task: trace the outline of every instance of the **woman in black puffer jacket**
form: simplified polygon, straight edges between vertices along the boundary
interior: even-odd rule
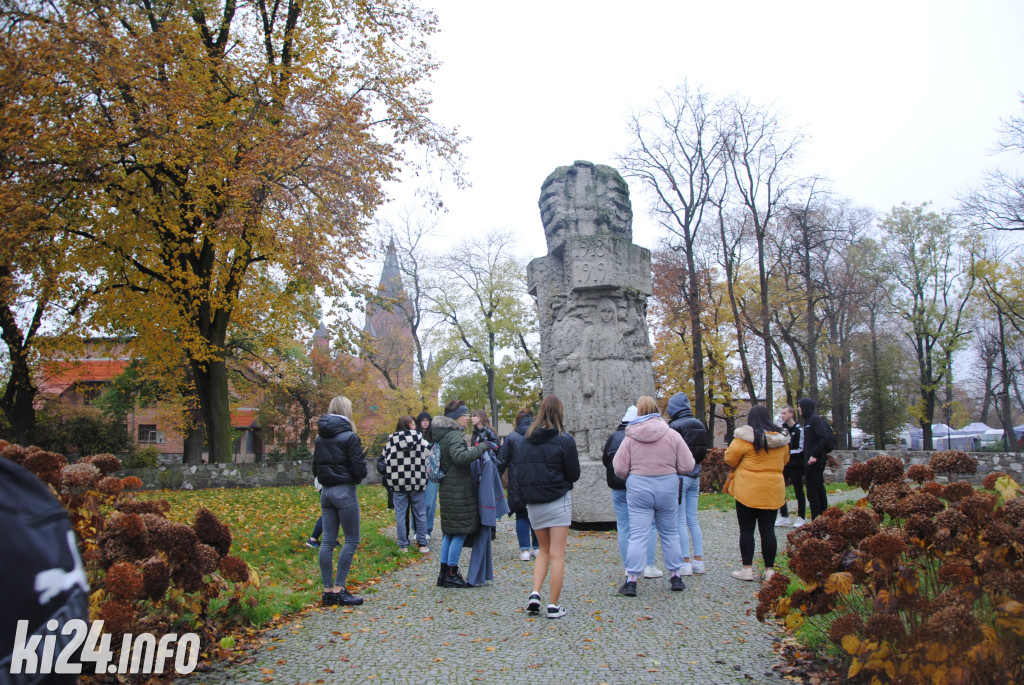
[[[559,603],[565,568],[565,553],[572,511],[570,492],[581,473],[576,443],[564,429],[562,401],[556,395],[547,395],[541,403],[536,420],[529,427],[523,443],[517,451],[515,460],[518,489],[521,499],[527,506],[529,517],[540,544],[534,570],[533,587],[526,606],[528,613],[539,613],[541,606],[540,591],[550,568],[550,599],[546,614],[548,618],[559,618],[566,613]]]
[[[323,605],[361,605],[363,600],[350,594],[345,587],[349,570],[360,539],[360,510],[355,487],[367,476],[367,467],[361,441],[354,431],[351,400],[343,396],[336,396],[330,402],[328,412],[319,421],[313,461],[313,472],[322,487],[320,495],[323,524],[323,536],[319,550],[319,562],[323,585]],[[336,576],[332,579],[333,552],[337,542],[339,527],[344,537],[344,544],[338,559]]]

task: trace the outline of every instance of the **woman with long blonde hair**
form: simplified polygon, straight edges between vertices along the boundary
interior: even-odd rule
[[[320,418],[314,451],[313,472],[322,487],[320,495],[323,524],[323,535],[319,550],[319,563],[323,585],[322,605],[326,606],[337,605],[361,605],[364,600],[349,593],[345,586],[352,561],[360,540],[360,511],[355,487],[367,476],[367,467],[361,442],[354,429],[352,403],[347,397],[338,395],[331,400],[327,413]],[[344,544],[338,558],[336,574],[332,578],[334,549],[337,544],[339,529],[343,532]]]
[[[575,441],[564,429],[563,404],[556,395],[546,395],[542,401],[537,416],[526,432],[525,441],[518,448],[513,458],[514,471],[520,497],[526,505],[529,519],[539,543],[539,550],[535,561],[532,590],[526,606],[528,613],[539,613],[541,606],[541,588],[550,570],[549,599],[546,616],[552,619],[563,617],[566,612],[559,602],[565,571],[565,554],[572,511],[570,491],[580,476],[580,465]]]

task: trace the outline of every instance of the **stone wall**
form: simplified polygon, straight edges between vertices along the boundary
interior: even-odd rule
[[[220,464],[165,464],[152,468],[124,470],[116,474],[122,476],[135,475],[143,481],[145,490],[171,489],[187,490],[215,488],[265,487],[297,485],[302,486],[312,486],[312,460],[273,463],[247,464],[228,463]],[[376,470],[376,459],[371,458],[367,460],[368,474],[363,484],[380,484],[380,477]]]
[[[863,462],[881,454],[901,457],[907,466],[918,464],[928,465],[930,458],[936,452],[892,450],[894,451],[854,450],[850,451],[836,451],[831,454],[839,463],[836,469],[826,470],[826,481],[845,482],[845,470],[855,462]],[[1024,454],[999,452],[973,452],[969,455],[979,463],[975,476],[961,478],[979,485],[986,475],[993,471],[1005,472],[1020,483],[1024,483]],[[936,478],[942,482],[946,480],[943,475]]]

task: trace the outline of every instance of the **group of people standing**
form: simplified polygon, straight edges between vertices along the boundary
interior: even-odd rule
[[[401,552],[410,545],[409,511],[420,553],[428,554],[435,496],[440,501],[442,538],[437,586],[463,589],[492,578],[489,543],[498,517],[514,512],[521,561],[535,557],[532,587],[525,606],[529,613],[541,613],[543,584],[548,580],[547,618],[558,618],[566,614],[559,600],[565,573],[565,554],[572,512],[571,491],[581,472],[575,440],[564,430],[564,408],[558,396],[546,395],[535,416],[527,407],[518,412],[515,429],[500,447],[485,411],[468,409],[462,399],[447,403],[443,416],[403,416],[385,444],[381,457],[385,483],[392,493]],[[653,398],[644,396],[628,409],[604,446],[603,458],[618,526],[618,544],[626,578],[617,592],[628,597],[637,596],[637,579],[664,575],[654,565],[656,537],[660,538],[671,591],[685,590],[683,577],[704,573],[703,537],[697,518],[701,465],[710,443],[707,427],[694,416],[686,394],[680,392],[670,397],[666,421]],[[785,517],[785,479],[796,484],[806,474],[812,519],[827,507],[823,476],[826,456],[821,422],[814,422],[814,401],[800,400],[801,422],[795,423],[792,410],[782,412],[781,427],[774,424],[764,406],[752,407],[747,425],[737,430],[724,458],[732,471],[730,492],[736,499],[742,569],[731,574],[739,580],[753,580],[754,528],[759,529],[766,579],[772,576],[777,544],[774,531],[776,521]],[[351,401],[339,395],[320,420],[313,467],[320,492],[323,538],[319,551],[324,606],[362,604],[344,585],[359,539],[359,507],[354,488],[366,475],[365,453],[353,427]],[[468,580],[460,571],[460,556],[467,543],[474,548]],[[432,455],[443,475],[439,481],[426,477]],[[345,540],[334,573],[333,554],[340,532]],[[797,490],[800,524],[805,512],[802,488]],[[508,472],[507,498],[501,488],[500,475]],[[473,437],[467,442],[464,431],[472,420]],[[803,474],[789,465],[802,462]]]

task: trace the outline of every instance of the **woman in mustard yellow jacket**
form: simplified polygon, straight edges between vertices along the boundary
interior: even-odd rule
[[[748,416],[747,425],[736,430],[724,458],[725,462],[733,471],[730,492],[736,500],[736,509],[740,532],[740,546],[742,569],[731,573],[734,578],[746,581],[756,580],[753,565],[755,526],[759,531],[765,568],[763,580],[768,581],[774,573],[773,567],[777,550],[775,531],[775,512],[785,501],[785,484],[782,471],[789,458],[789,437],[782,429],[774,425],[766,407],[759,405],[753,407]]]

